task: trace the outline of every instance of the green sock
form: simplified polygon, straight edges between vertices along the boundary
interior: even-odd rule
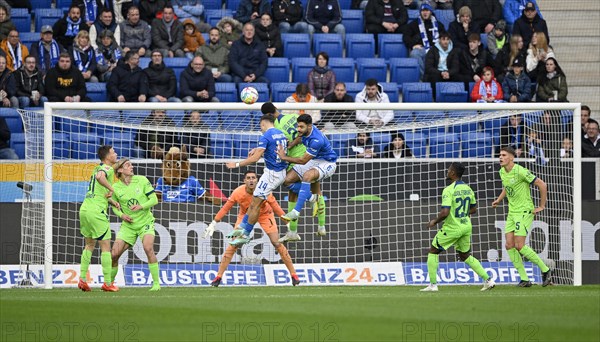
[[[101,255],[101,265],[105,283],[110,285],[112,281],[111,272],[112,274],[112,263],[111,252],[102,252]]]
[[[318,226],[325,226],[326,220],[326,206],[324,197],[321,194],[318,199]]]
[[[428,272],[430,279],[430,283],[433,284],[437,284],[437,273],[439,262],[439,255],[437,254],[430,253],[428,254],[427,265]]]
[[[297,220],[295,221],[291,221],[289,227],[290,231],[295,232],[297,232],[298,226],[298,222]],[[296,206],[296,202],[295,201],[293,202],[288,202],[288,212],[292,211],[295,207]]]
[[[478,259],[477,259],[471,255],[465,261],[465,262],[471,269],[484,280],[488,280],[490,277],[484,269]]]
[[[148,265],[153,281],[154,285],[158,285],[160,284],[159,275],[159,264],[157,263],[148,264]]]
[[[535,264],[539,267],[542,272],[546,272],[550,269],[549,268],[541,259],[534,250],[529,247],[529,246],[526,245],[521,248],[520,254],[527,258],[527,259]]]
[[[511,248],[513,249],[508,250],[508,252],[510,259],[513,264],[513,265],[517,270],[519,274],[521,281],[529,281],[529,278],[524,268],[523,262],[521,256],[519,252],[516,248]]]
[[[85,281],[87,281],[87,274],[89,266],[91,262],[92,252],[84,248],[81,256],[80,267],[80,278]]]
[[[111,272],[111,280],[114,282],[116,278],[116,276],[118,272],[118,266],[114,267],[112,267]]]

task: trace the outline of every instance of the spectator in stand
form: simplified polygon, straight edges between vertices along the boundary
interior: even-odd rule
[[[469,49],[468,39],[470,35],[474,33],[479,35],[480,29],[477,25],[472,19],[472,13],[468,6],[464,6],[459,9],[458,14],[458,20],[453,21],[449,24],[448,33],[449,33],[455,48],[465,50]]]
[[[355,110],[337,110],[329,111],[323,110],[322,115],[321,124],[323,124],[323,129],[334,129],[337,127],[353,129],[356,129],[355,121],[356,115]],[[347,94],[345,82],[337,82],[334,87],[334,91],[324,98],[324,102],[329,103],[353,103],[354,99],[349,95]]]
[[[532,131],[536,132],[541,142],[541,147],[543,148],[545,157],[556,159],[560,157],[560,151],[563,139],[566,135],[564,130],[561,116],[559,112],[554,111],[555,115],[553,115],[553,111],[545,110],[541,118],[539,124],[535,125]]]
[[[142,150],[142,157],[153,159],[163,159],[166,152],[172,147],[177,146],[177,140],[174,132],[167,132],[144,130],[140,130],[136,137],[137,146]],[[165,110],[159,110],[157,109],[152,111],[141,123],[142,126],[165,127],[175,127],[176,125],[171,118],[168,117]]]
[[[494,28],[491,32],[487,34],[487,45],[488,51],[493,59],[495,59],[499,51],[508,43],[510,38],[506,30],[506,22],[503,20],[499,20],[496,24]]]
[[[69,53],[72,57],[74,66],[81,72],[86,82],[90,82],[94,83],[98,82],[98,78],[95,76],[97,68],[97,64],[96,55],[94,50],[90,43],[88,31],[80,31],[77,35],[74,41],[73,46],[69,48]]]
[[[128,11],[127,20],[119,24],[121,35],[121,46],[125,53],[131,50],[140,56],[144,56],[150,53],[149,49],[152,39],[151,29],[147,22],[140,19],[140,12],[138,8],[134,6],[131,6]]]
[[[260,24],[260,16],[264,13],[270,13],[271,9],[271,6],[268,0],[241,0],[239,4],[238,8],[233,18],[243,24],[251,22],[256,26]]]
[[[502,6],[498,0],[455,0],[453,4],[455,15],[458,14],[459,9],[465,6],[469,7],[471,9],[473,16],[473,20],[480,29],[480,33],[488,33],[492,31],[496,23],[501,19],[503,19],[502,14]]]
[[[494,65],[493,61],[487,52],[486,49],[481,46],[480,35],[474,33],[469,36],[469,49],[462,51],[459,56],[459,74],[457,78],[460,81],[464,82],[468,85],[469,82],[477,82],[481,79],[479,75],[483,72],[483,68]]]
[[[539,8],[535,0],[505,0],[503,6],[503,15],[506,22],[508,31],[511,32],[515,22],[521,17],[526,6],[528,2],[532,2],[536,9],[536,11],[540,18],[542,18]]]
[[[504,95],[504,100],[507,102],[530,102],[532,97],[531,92],[531,82],[528,76],[524,72],[524,61],[521,59],[515,59],[513,62],[511,71],[506,74],[502,83],[502,87]]]
[[[205,45],[205,41],[201,33],[197,29],[195,24],[192,19],[188,18],[183,21],[184,31],[184,42],[183,49],[185,56],[191,60],[194,56],[195,52],[202,46]]]
[[[29,55],[29,50],[25,45],[21,44],[19,36],[19,32],[15,29],[10,31],[6,39],[2,40],[0,43],[0,49],[6,54],[7,67],[10,71],[14,71],[18,69],[23,65],[24,59],[26,57]]]
[[[590,119],[591,115],[591,109],[586,105],[582,105],[581,108],[581,124],[582,132],[581,136],[584,137],[587,133],[587,125]]]
[[[314,95],[318,101],[322,101],[329,94],[333,93],[336,82],[336,78],[335,74],[328,66],[329,57],[327,53],[322,51],[318,53],[315,59],[316,65],[308,74],[308,86],[310,93]]]
[[[161,51],[156,49],[151,52],[151,60],[147,68],[143,70],[148,81],[149,88],[148,92],[149,102],[181,102],[181,100],[176,97],[177,93],[177,80],[173,69],[166,66],[163,61],[163,57]]]
[[[112,73],[110,78],[106,86],[108,93],[109,101],[114,102],[146,102],[149,89],[148,79],[146,75],[139,66],[139,55],[133,51],[128,51],[118,62]]]
[[[408,12],[400,0],[373,0],[368,2],[364,10],[364,14],[366,25],[366,32],[375,34],[376,35],[380,33],[403,33],[407,23],[408,23]]]
[[[272,12],[275,24],[279,27],[280,33],[309,33],[308,24],[303,21],[303,8],[300,0],[272,0]]]
[[[205,68],[211,71],[216,82],[232,82],[233,78],[229,73],[230,71],[228,62],[229,50],[229,45],[225,42],[221,42],[220,35],[221,32],[218,28],[214,27],[209,30],[209,40],[208,44],[199,47],[194,55],[202,57],[205,63]]]
[[[11,11],[6,8],[6,6],[0,5],[0,40],[2,40],[6,39],[10,31],[15,29],[16,28],[14,24],[11,19],[10,12]]]
[[[171,3],[167,0],[145,0],[143,1],[139,1],[139,7],[140,19],[148,23],[152,23],[166,6]]]
[[[586,137],[583,138],[582,147],[582,157],[587,158],[596,158],[600,157],[600,144],[599,125],[596,120],[590,119],[588,123],[586,133],[587,131]]]
[[[568,137],[564,137],[563,140],[560,152],[560,157],[563,158],[573,158],[574,154],[573,153],[573,144],[572,140]]]
[[[15,160],[20,159],[16,153],[13,149],[9,147],[9,142],[11,137],[11,133],[7,124],[5,118],[0,116],[0,160]]]
[[[283,57],[283,50],[281,38],[278,27],[275,25],[273,25],[272,18],[270,13],[263,13],[260,18],[260,24],[255,25],[256,33],[257,38],[264,44],[266,48],[266,52],[268,57]]]
[[[510,116],[508,122],[501,127],[500,134],[500,146],[511,146],[515,151],[515,157],[521,157],[526,149],[526,138],[527,134],[525,126],[521,116],[516,114]],[[499,145],[496,152],[499,156]]]
[[[538,86],[536,98],[536,102],[568,102],[567,98],[568,94],[568,87],[566,77],[555,58],[551,57],[546,59],[545,66],[546,64],[546,72],[540,75],[538,81]]]
[[[30,50],[30,55],[36,57],[38,70],[45,76],[48,70],[56,66],[58,62],[60,54],[62,50],[60,45],[53,38],[53,28],[49,25],[44,25],[41,29],[41,37],[40,41],[32,43]]]
[[[56,22],[53,27],[53,32],[57,42],[61,45],[62,49],[66,50],[70,48],[73,44],[74,39],[80,31],[88,31],[89,27],[81,17],[81,12],[78,6],[72,3],[67,14]]]
[[[79,7],[82,19],[85,21],[88,26],[92,26],[99,17],[104,7],[102,0],[73,0],[72,4],[76,5]]]
[[[421,80],[424,80],[425,66],[425,58],[426,54],[439,40],[439,34],[446,31],[443,25],[436,20],[432,7],[427,3],[423,3],[420,8],[420,16],[415,20],[409,23],[403,36],[404,43],[410,51],[410,57],[418,59]]]
[[[112,11],[115,18],[116,23],[119,25],[126,20],[128,13],[130,7],[134,6],[133,0],[105,0],[105,7],[110,7]]]
[[[44,80],[45,84],[45,92],[46,96],[50,102],[92,102],[87,96],[87,90],[85,85],[85,81],[81,73],[77,68],[73,66],[70,54],[67,52],[62,52],[59,56],[58,64],[47,72]]]
[[[215,95],[215,82],[211,71],[206,68],[203,58],[199,56],[195,56],[186,69],[185,68],[180,77],[180,92],[183,102],[219,102],[219,99]]]
[[[310,34],[317,33],[328,33],[333,32],[341,35],[343,42],[345,35],[345,28],[341,22],[342,20],[341,10],[339,6],[339,2],[336,0],[308,0],[306,15],[306,20]]]
[[[372,138],[370,137],[370,133],[366,132],[359,132],[354,140],[349,141],[349,157],[364,158],[373,158],[377,157],[375,149]]]
[[[317,101],[316,97],[312,95],[307,84],[303,83],[299,83],[296,87],[296,91],[290,96],[286,99],[285,103],[316,103]],[[288,110],[286,111],[282,111],[283,114],[299,114],[297,115],[307,114],[311,116],[313,123],[318,123],[321,119],[321,112],[318,110],[298,110],[300,111],[292,110]]]
[[[120,44],[120,39],[121,35],[119,26],[114,19],[113,15],[110,9],[104,8],[101,13],[98,19],[90,26],[89,35],[90,41],[92,46],[96,49],[102,44],[100,35],[103,31],[107,30],[112,32],[113,38],[118,45]]]
[[[153,49],[160,49],[164,57],[184,57],[185,55],[183,50],[184,40],[184,28],[180,21],[174,17],[174,8],[170,5],[166,5],[163,10],[162,14],[162,18],[157,18],[152,21],[151,30]]]
[[[175,14],[180,21],[184,22],[188,19],[192,20],[193,24],[201,23],[204,16],[204,7],[200,0],[174,0],[173,2]]]
[[[505,44],[496,57],[494,64],[495,64],[495,71],[497,78],[499,82],[503,81],[506,74],[510,71],[515,60],[526,61],[526,54],[523,43],[522,37],[518,35],[513,35],[510,39],[510,44]]]
[[[43,81],[43,76],[36,67],[36,59],[31,55],[25,58],[25,62],[23,66],[13,73],[16,83],[16,96],[18,97],[19,107],[21,108],[30,107],[43,107],[48,100],[45,96],[45,91]]]
[[[100,43],[99,47],[96,51],[97,65],[97,71],[98,77],[101,82],[106,82],[109,80],[113,70],[117,66],[118,62],[123,56],[123,52],[114,39],[112,31],[108,30],[105,30],[100,33]]]
[[[7,107],[18,108],[19,103],[16,94],[16,84],[13,73],[7,68],[6,59],[4,56],[0,56],[0,101],[2,107]]]
[[[236,41],[240,39],[242,31],[242,24],[238,21],[230,17],[225,16],[217,24],[217,26],[221,32],[221,36],[224,42],[226,42],[230,46]]]
[[[513,30],[512,34],[514,35],[517,34],[523,37],[524,45],[528,47],[530,43],[535,32],[543,32],[547,38],[548,44],[550,41],[547,25],[545,20],[540,17],[537,12],[536,6],[532,1],[528,1],[526,5],[520,18],[514,22]]]
[[[267,56],[264,44],[255,38],[255,29],[252,23],[246,23],[243,28],[243,37],[235,42],[231,47],[228,59],[229,65],[233,76],[233,80],[236,84],[241,82],[252,83],[269,83],[269,80],[263,76],[267,66]]]
[[[533,34],[531,42],[527,50],[527,56],[526,60],[527,66],[527,73],[534,82],[538,80],[538,76],[543,75],[545,70],[545,61],[549,58],[555,58],[555,56],[552,47],[547,44],[546,35],[542,32],[537,32]]]
[[[386,146],[382,154],[381,158],[391,158],[395,159],[408,158],[413,157],[412,152],[406,143],[405,136],[401,133],[396,133],[392,135],[390,144]]]
[[[200,112],[197,110],[193,110],[185,115],[183,122],[183,128],[190,129],[193,131],[183,131],[181,134],[181,144],[187,147],[190,158],[208,158],[208,141],[209,137],[207,133],[198,132],[202,129],[206,129],[207,128],[202,121]]]
[[[370,128],[375,127],[381,127],[388,124],[394,117],[394,112],[391,110],[356,110],[356,121],[362,125]],[[364,89],[356,95],[355,102],[358,103],[390,103],[388,95],[384,92],[382,87],[375,78],[366,80]]]
[[[475,84],[471,93],[471,101],[474,102],[485,103],[504,102],[504,95],[502,90],[502,86],[495,79],[493,69],[490,67],[485,67],[481,76],[481,79],[477,82]]]
[[[435,83],[440,82],[445,82],[456,81],[459,70],[459,51],[453,47],[453,43],[447,31],[440,34],[439,40],[429,51],[426,56],[425,65],[425,81],[432,83],[432,88],[435,92]]]

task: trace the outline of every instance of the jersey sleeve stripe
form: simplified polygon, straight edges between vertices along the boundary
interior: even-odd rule
[[[153,190],[151,191],[146,193],[146,196],[148,196],[155,192],[155,190]]]
[[[537,177],[536,177],[528,184],[533,184],[537,179]]]
[[[450,206],[443,206],[440,208],[445,209],[449,209],[452,207]]]

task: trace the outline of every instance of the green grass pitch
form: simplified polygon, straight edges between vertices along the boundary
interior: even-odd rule
[[[0,290],[1,341],[79,341],[86,340],[109,341],[413,341],[600,341],[600,286],[571,287],[567,286],[520,288],[499,285],[491,291],[482,293],[477,286],[440,286],[439,293],[420,293],[420,287],[405,286],[393,287],[290,287],[163,288],[159,293],[149,293],[146,288],[123,288],[119,293],[102,293],[98,288],[88,294],[75,289],[18,289]]]

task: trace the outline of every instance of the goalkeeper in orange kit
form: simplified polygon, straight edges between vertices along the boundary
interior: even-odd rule
[[[297,286],[300,282],[293,265],[292,260],[285,246],[278,241],[279,234],[275,220],[274,212],[281,218],[285,213],[277,202],[274,196],[270,194],[261,206],[258,222],[271,241],[291,275],[293,285]],[[240,208],[235,226],[236,230],[243,219],[252,201],[254,190],[258,181],[258,177],[256,173],[252,171],[247,171],[244,175],[244,184],[235,189],[225,204],[216,215],[214,219],[205,231],[204,238],[212,237],[216,225],[229,211],[236,203],[239,204]],[[222,281],[222,277],[238,247],[228,245],[223,255],[217,275],[211,283],[211,286],[218,287]]]

